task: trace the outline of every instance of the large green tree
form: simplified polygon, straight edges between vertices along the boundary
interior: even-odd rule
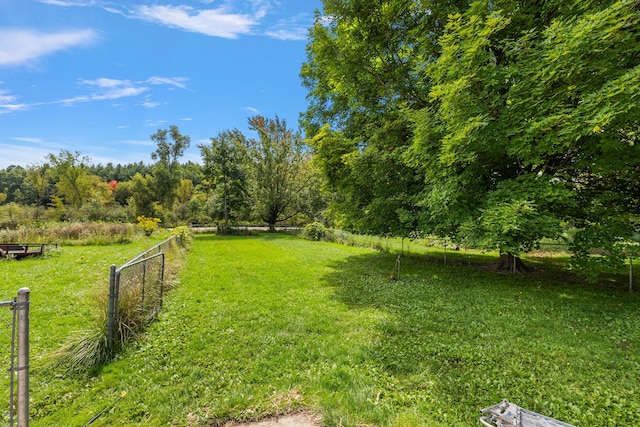
[[[221,132],[215,137],[211,137],[209,145],[201,144],[199,146],[204,164],[203,168],[204,174],[212,188],[213,192],[212,197],[222,202],[215,205],[222,205],[215,209],[214,218],[224,220],[220,232],[225,233],[228,227],[229,219],[237,219],[249,205],[249,183],[247,141],[245,136],[238,130],[234,130]]]
[[[250,192],[255,215],[268,224],[271,231],[275,230],[275,225],[279,222],[290,220],[299,214],[311,212],[319,206],[315,202],[319,201],[318,192],[318,182],[310,161],[310,154],[303,141],[300,134],[288,128],[285,120],[277,118],[269,119],[259,115],[249,118],[249,128],[258,134],[258,138],[248,140],[252,175]]]
[[[156,143],[157,148],[151,155],[152,159],[157,161],[152,170],[153,178],[153,186],[156,198],[167,214],[171,212],[177,198],[177,191],[180,185],[182,178],[182,172],[179,160],[190,144],[190,137],[182,134],[177,126],[173,125],[168,129],[158,129],[156,133],[150,136],[152,140]]]
[[[78,210],[91,196],[92,186],[89,171],[89,165],[90,159],[78,152],[71,152],[67,150],[62,150],[58,155],[52,154],[47,155],[51,166],[50,173],[54,181],[59,195],[63,198],[66,203],[71,205]]]
[[[640,188],[640,154],[636,139],[640,124],[640,43],[640,13],[636,2],[623,0],[616,2],[539,2],[528,8],[520,8],[512,2],[476,1],[465,13],[452,15],[441,39],[442,53],[427,71],[434,84],[429,92],[430,104],[414,115],[414,144],[408,156],[409,163],[424,170],[426,178],[422,204],[429,207],[423,227],[441,234],[472,237],[484,245],[515,253],[531,249],[541,237],[556,237],[562,224],[576,225],[579,231],[573,246],[580,260],[595,247],[606,249],[613,259],[622,252],[619,242],[630,237],[637,225]]]
[[[405,234],[415,228],[421,209],[415,202],[422,185],[422,170],[407,166],[404,161],[404,154],[412,139],[411,123],[403,111],[424,108],[428,103],[428,90],[430,83],[424,72],[425,64],[439,51],[438,38],[444,28],[447,15],[465,6],[468,1],[453,1],[440,3],[409,0],[324,0],[324,16],[317,15],[307,47],[308,58],[301,71],[304,86],[308,89],[309,106],[302,119],[306,133],[311,139],[318,163],[327,177],[331,204],[330,214],[337,226],[367,232]]]

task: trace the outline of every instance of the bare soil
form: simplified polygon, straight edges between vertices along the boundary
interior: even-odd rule
[[[314,414],[304,412],[306,413],[301,413],[286,415],[254,422],[246,423],[240,423],[232,421],[224,425],[227,427],[320,427],[320,417]]]

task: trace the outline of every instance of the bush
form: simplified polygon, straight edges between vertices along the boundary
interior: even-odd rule
[[[322,241],[327,240],[330,234],[330,230],[326,228],[323,224],[317,222],[313,222],[305,226],[302,231],[302,237],[308,240],[318,241]]]
[[[159,229],[159,225],[158,224],[162,221],[158,218],[149,218],[145,216],[137,216],[137,222],[136,226],[142,229],[147,237],[149,236]]]
[[[189,248],[193,240],[193,232],[186,226],[178,226],[171,231],[171,235],[177,236],[178,241],[179,245],[185,248]]]

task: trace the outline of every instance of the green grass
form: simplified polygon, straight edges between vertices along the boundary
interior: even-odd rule
[[[43,390],[44,395],[51,394],[47,399],[54,397],[59,391],[48,387],[57,381],[60,373],[50,371],[48,357],[79,332],[85,331],[100,315],[100,305],[109,285],[109,269],[111,264],[120,265],[144,250],[160,242],[166,236],[156,235],[149,239],[139,239],[127,244],[100,246],[63,246],[40,257],[23,259],[19,261],[0,259],[0,301],[8,301],[15,297],[19,288],[26,287],[30,289],[30,324],[31,386],[32,396],[38,396],[38,391]],[[4,425],[4,415],[8,400],[8,375],[5,368],[9,368],[11,319],[12,313],[8,308],[0,309],[0,369],[4,372],[0,378],[0,425]]]
[[[47,283],[32,289],[33,312],[32,413],[34,426],[82,425],[101,412],[92,426],[125,425],[217,426],[230,419],[255,419],[305,408],[320,413],[326,426],[478,426],[478,410],[507,398],[529,409],[578,425],[626,426],[640,424],[640,297],[617,289],[557,282],[540,276],[526,277],[500,274],[473,267],[474,255],[452,253],[451,264],[443,267],[441,257],[411,250],[403,260],[401,281],[387,280],[397,254],[335,244],[306,241],[289,235],[264,234],[257,237],[198,236],[180,276],[180,285],[169,293],[162,313],[137,344],[129,347],[116,361],[89,376],[67,376],[44,370],[38,353],[53,350],[70,330],[79,326],[92,309],[82,306],[80,296],[90,292],[98,278],[86,274],[98,269],[94,262],[78,260],[81,248],[63,248],[53,273],[33,272],[33,282],[49,273]],[[0,264],[0,271],[20,265],[23,261]],[[83,249],[105,253],[113,247]],[[29,261],[28,268],[50,260]]]

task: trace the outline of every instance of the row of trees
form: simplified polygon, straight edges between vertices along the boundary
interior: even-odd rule
[[[6,199],[36,206],[53,205],[56,212],[93,212],[113,200],[131,215],[161,217],[166,223],[191,222],[259,220],[270,225],[304,214],[311,221],[328,204],[321,218],[333,226],[352,231],[403,236],[425,232],[514,255],[532,249],[543,238],[556,239],[566,228],[577,231],[570,243],[579,264],[587,265],[594,248],[609,256],[596,258],[615,267],[638,247],[628,244],[640,235],[640,101],[640,4],[635,0],[533,0],[455,0],[444,2],[405,0],[323,0],[324,17],[318,13],[307,44],[308,58],[300,73],[308,94],[309,106],[300,118],[310,151],[299,134],[288,129],[284,121],[257,116],[249,119],[249,128],[258,135],[254,140],[235,130],[224,131],[200,147],[203,163],[182,165],[177,162],[190,141],[174,127],[151,135],[158,147],[153,156],[156,164],[92,169],[78,154],[63,152],[44,164],[24,169],[24,186],[5,192]],[[107,170],[125,174],[125,180],[107,174]]]
[[[312,220],[323,206],[317,174],[311,164],[309,151],[303,143],[300,134],[290,130],[284,120],[256,116],[249,119],[249,128],[259,136],[255,139],[247,137],[237,130],[225,131],[210,139],[210,144],[198,145],[204,163],[180,163],[181,157],[190,144],[190,136],[183,135],[175,125],[150,135],[157,147],[150,157],[156,162],[149,165],[141,163],[126,165],[90,165],[90,159],[77,152],[62,151],[58,154],[50,154],[44,163],[26,167],[12,166],[0,171],[0,225],[7,227],[15,226],[26,221],[59,220],[80,220],[133,221],[138,217],[159,218],[167,225],[221,221],[221,228],[225,230],[230,221],[251,221],[269,224],[272,229],[281,221]]]
[[[318,15],[307,46],[308,57],[301,74],[310,102],[301,122],[310,136],[317,160],[333,195],[328,213],[339,226],[374,233],[405,235],[416,230],[465,241],[515,254],[532,249],[541,238],[557,238],[567,226],[578,230],[571,244],[578,261],[586,261],[595,247],[611,256],[597,259],[618,264],[629,254],[629,242],[640,230],[640,27],[640,4],[635,0],[603,1],[533,1],[493,0],[436,2],[407,0],[324,0],[324,17]]]

